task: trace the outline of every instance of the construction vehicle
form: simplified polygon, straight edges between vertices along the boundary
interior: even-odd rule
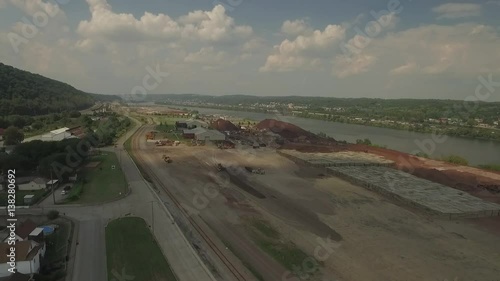
[[[254,168],[246,166],[245,167],[245,168],[248,172],[256,174],[265,174],[264,170],[260,168]]]
[[[152,131],[151,131],[147,133],[146,136],[146,140],[154,140],[156,136],[156,132]]]
[[[162,157],[163,160],[167,163],[172,163],[172,159],[168,156],[164,154]]]
[[[225,170],[225,167],[221,166],[223,165],[219,163],[217,165],[217,169],[218,171],[222,171]]]

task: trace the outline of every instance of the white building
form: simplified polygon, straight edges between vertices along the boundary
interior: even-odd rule
[[[38,190],[45,189],[46,187],[47,180],[46,180],[42,178],[33,178],[26,181],[17,181],[19,190],[27,191],[34,190]]]
[[[45,255],[46,248],[44,243],[38,243],[32,240],[28,240],[24,241],[20,241],[16,242],[15,247],[15,253],[16,269],[19,273],[26,274],[31,274],[38,273],[40,269],[40,262],[41,258]],[[0,256],[0,277],[7,277],[12,274],[7,270],[11,267],[8,263],[10,262],[8,255],[10,252],[11,245],[7,243],[0,243],[0,253],[2,253]]]
[[[53,130],[48,133],[41,135],[36,136],[25,139],[23,142],[28,142],[36,140],[47,141],[61,141],[65,139],[74,138],[77,136],[73,136],[67,127],[66,127],[58,129],[54,130]]]
[[[201,141],[221,141],[225,140],[226,136],[222,133],[218,131],[214,130],[203,130],[205,131],[200,131],[197,133],[195,133],[195,139]]]
[[[59,141],[70,138],[75,138],[69,131],[68,133],[69,128],[68,128],[64,127],[66,128],[62,128],[55,130],[49,132],[49,133],[42,135],[42,141]]]

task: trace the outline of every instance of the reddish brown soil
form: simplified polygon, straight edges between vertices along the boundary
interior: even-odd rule
[[[497,173],[484,171],[476,168],[460,166],[434,160],[429,160],[405,153],[389,149],[374,147],[363,145],[353,144],[348,146],[348,150],[355,151],[361,151],[375,154],[386,158],[395,162],[396,168],[419,177],[461,190],[465,191],[477,197],[493,202],[500,203],[500,175]]]
[[[260,130],[268,130],[273,132],[288,140],[291,140],[301,138],[307,140],[318,140],[319,138],[318,136],[299,127],[295,125],[285,122],[280,121],[273,119],[265,119],[255,126]]]
[[[387,159],[394,161],[396,168],[421,178],[435,182],[464,191],[472,195],[491,202],[500,203],[500,173],[487,171],[476,168],[455,165],[444,162],[417,157],[410,154],[388,149],[357,144],[341,145],[325,145],[297,143],[287,143],[280,148],[285,149],[291,149],[306,153],[322,153],[346,151],[344,150],[370,153],[381,156]]]
[[[239,129],[238,127],[231,122],[223,119],[218,119],[211,124],[212,128],[219,131],[238,131]]]

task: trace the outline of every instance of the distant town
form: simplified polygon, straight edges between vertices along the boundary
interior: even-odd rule
[[[500,103],[479,103],[475,105],[466,104],[462,101],[406,100],[354,99],[291,97],[273,97],[274,101],[268,101],[270,97],[237,96],[213,97],[209,96],[175,95],[165,95],[163,99],[156,98],[156,103],[171,105],[180,107],[185,106],[268,113],[331,121],[336,122],[388,128],[426,133],[436,133],[462,137],[500,141]],[[300,100],[297,102],[289,102],[294,100]],[[468,109],[474,107],[473,111]]]

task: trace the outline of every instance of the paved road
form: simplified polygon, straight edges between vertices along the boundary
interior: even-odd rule
[[[121,154],[121,166],[124,172],[131,191],[130,195],[121,200],[98,206],[52,206],[52,197],[49,197],[40,204],[45,210],[56,209],[77,221],[78,225],[77,239],[79,243],[75,251],[72,281],[107,280],[107,276],[104,229],[106,224],[113,219],[126,216],[134,216],[143,218],[151,228],[154,220],[154,235],[170,265],[180,281],[188,281],[192,280],[209,281],[216,280],[201,261],[191,245],[186,239],[159,198],[144,180],[134,162],[124,150]],[[123,150],[123,143],[135,130],[135,128],[122,137],[117,148],[108,148],[109,151]],[[117,273],[127,269],[118,268]]]

